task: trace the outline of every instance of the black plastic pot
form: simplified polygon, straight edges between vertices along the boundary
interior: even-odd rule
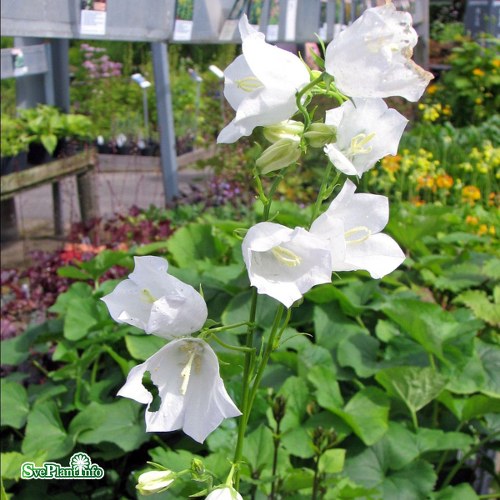
[[[27,156],[27,152],[22,152],[15,156],[1,157],[1,170],[0,172],[2,176],[17,172],[24,170],[28,168]]]
[[[51,161],[52,157],[41,143],[32,142],[34,143],[30,143],[29,148],[27,155],[27,160],[30,165],[40,165]]]

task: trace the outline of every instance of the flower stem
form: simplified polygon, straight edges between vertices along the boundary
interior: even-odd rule
[[[331,174],[333,167],[333,165],[329,160],[326,169],[322,182],[319,193],[313,208],[313,212],[311,216],[310,225],[314,222],[320,211],[322,203],[323,203],[329,182],[328,181]]]
[[[239,471],[239,465],[242,459],[243,445],[247,422],[249,409],[248,405],[250,385],[250,377],[254,362],[255,356],[255,351],[246,352],[243,373],[243,386],[241,407],[242,415],[239,421],[237,442],[234,457],[233,463],[236,467],[234,471],[234,480],[235,488],[238,489],[240,476]],[[257,290],[253,287],[252,294],[250,312],[247,332],[246,337],[245,347],[249,349],[253,348],[253,334],[255,327],[255,322],[257,302]]]
[[[214,335],[214,336],[209,337],[214,340],[218,343],[223,347],[229,350],[231,350],[248,353],[255,353],[255,348],[251,347],[237,346],[231,345],[224,342]]]
[[[302,97],[313,88],[323,80],[323,74],[322,74],[310,82],[304,87],[296,94],[296,101],[297,107],[303,116],[304,118],[304,133],[308,129],[311,123],[311,119],[306,107],[302,103]]]

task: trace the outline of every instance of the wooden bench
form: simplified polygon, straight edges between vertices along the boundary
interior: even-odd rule
[[[97,157],[97,152],[93,147],[72,156],[59,159],[34,167],[0,177],[1,187],[0,198],[2,206],[2,239],[12,239],[17,233],[17,225],[15,215],[14,197],[19,193],[48,183],[52,183],[52,191],[54,222],[54,231],[56,236],[63,236],[63,224],[62,201],[59,181],[68,176],[76,176],[78,199],[82,221],[86,221],[97,215],[96,197],[93,180],[93,173]]]

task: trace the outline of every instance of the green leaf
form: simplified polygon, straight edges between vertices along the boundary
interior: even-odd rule
[[[430,367],[393,367],[381,371],[376,374],[375,378],[386,390],[389,394],[402,400],[412,412],[417,412],[440,394],[446,384],[446,380],[440,374]]]
[[[20,477],[21,467],[24,462],[34,462],[36,466],[41,466],[46,459],[46,454],[42,451],[39,455],[31,456],[24,455],[18,452],[8,452],[6,453],[1,453],[1,462],[0,469],[2,478],[5,479],[19,480]]]
[[[404,491],[404,500],[420,500],[426,498],[431,492],[437,477],[430,463],[420,460],[415,460],[399,470],[392,470],[391,465],[392,456],[385,456],[373,448],[367,448],[360,453],[351,457],[346,460],[345,471],[350,479],[366,487],[378,489],[383,500],[401,500]]]
[[[485,372],[486,378],[485,384],[481,391],[485,394],[492,397],[500,398],[500,346],[498,345],[487,343],[477,338],[477,349]]]
[[[91,286],[86,283],[77,282],[79,283],[74,283],[69,287],[67,291],[63,293],[58,296],[56,302],[49,309],[49,311],[61,314],[65,314],[68,308],[70,302],[74,299],[79,299],[88,298],[92,296],[92,290]]]
[[[332,370],[325,366],[313,366],[309,372],[307,377],[308,379],[316,389],[315,394],[318,404],[324,408],[331,411],[334,408],[338,409],[342,407],[344,403],[340,391],[338,383]]]
[[[74,437],[66,432],[60,418],[58,409],[56,405],[53,401],[46,401],[33,407],[28,417],[24,440],[22,443],[22,453],[28,455],[35,456],[45,452],[47,456],[47,460],[55,460],[63,457],[69,454],[72,450],[74,446]]]
[[[191,223],[177,230],[168,240],[168,250],[179,267],[190,267],[197,266],[198,261],[210,260],[211,261],[216,261],[220,255],[219,243],[214,236],[210,225],[195,223]]]
[[[419,300],[407,299],[395,299],[382,308],[385,313],[428,352],[433,354],[445,362],[442,345],[456,326],[456,322],[452,315],[444,310],[436,304],[423,302]]]
[[[273,448],[273,434],[271,430],[263,425],[260,425],[257,429],[245,437],[243,456],[250,466],[251,466],[252,472],[259,472],[259,473],[272,463],[274,446]]]
[[[377,360],[380,344],[379,340],[369,335],[358,333],[350,336],[342,340],[338,346],[337,357],[341,366],[353,368],[358,376],[362,378],[370,377],[379,370],[379,364]]]
[[[169,342],[165,339],[154,335],[131,335],[129,334],[125,336],[125,343],[128,351],[133,358],[142,361],[146,360]]]
[[[57,140],[58,142],[57,136],[54,134],[44,134],[40,136],[40,140],[44,147],[50,155],[52,155],[57,145]]]
[[[382,438],[387,431],[388,427],[389,407],[389,401],[386,395],[381,391],[374,387],[367,387],[357,392],[342,410],[332,408],[331,411],[343,419],[353,430],[356,435],[368,446],[372,445]]]
[[[491,302],[486,292],[482,290],[467,290],[456,297],[453,302],[460,303],[471,309],[477,317],[483,320],[493,326],[500,326],[500,304]]]
[[[144,429],[144,423],[140,405],[126,399],[122,399],[109,404],[91,403],[72,420],[69,427],[70,433],[75,435],[77,442],[84,444],[99,444],[104,442],[113,443],[124,451],[129,452],[136,449],[149,438]]]
[[[28,397],[25,389],[21,384],[1,379],[1,425],[4,426],[4,425],[19,429],[23,427],[26,421],[29,411]]]
[[[352,334],[363,333],[367,332],[362,328],[353,320],[347,317],[337,304],[330,304],[324,305],[316,305],[313,311],[315,332],[315,336],[317,344],[328,349],[334,349],[341,340]]]
[[[416,442],[421,454],[430,451],[461,450],[465,450],[474,443],[474,439],[470,436],[466,434],[458,432],[445,432],[439,429],[434,429],[420,428],[416,430]]]
[[[480,498],[472,488],[469,484],[464,483],[454,486],[449,486],[437,492],[432,493],[430,497],[433,500],[477,500]]]
[[[87,280],[92,279],[92,276],[86,272],[74,266],[66,266],[58,268],[57,273],[59,276],[73,279],[82,280]]]
[[[76,341],[81,339],[86,336],[90,329],[98,324],[98,311],[95,298],[90,297],[88,298],[80,298],[71,300],[68,305],[64,322],[64,335],[68,340]]]
[[[318,469],[320,473],[333,474],[342,472],[344,466],[346,450],[342,449],[331,449],[325,451],[320,457],[318,464]]]

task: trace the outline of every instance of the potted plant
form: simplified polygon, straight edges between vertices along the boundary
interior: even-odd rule
[[[28,136],[19,119],[2,114],[1,119],[1,175],[5,175],[22,170],[27,167],[27,154],[29,142]]]
[[[36,108],[24,109],[20,110],[20,119],[29,137],[28,162],[33,165],[37,165],[47,162],[54,156],[58,156],[63,154],[65,146],[71,140],[85,140],[90,138],[92,125],[90,119],[84,115],[68,114],[63,113],[53,106],[39,104]]]

